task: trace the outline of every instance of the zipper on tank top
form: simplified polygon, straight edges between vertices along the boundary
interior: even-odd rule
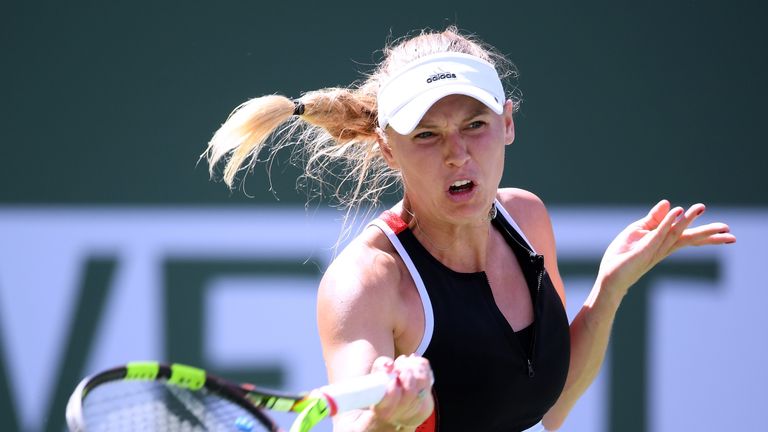
[[[528,356],[528,372],[529,378],[533,378],[535,375],[535,371],[532,358],[535,352],[535,347],[537,335],[536,326],[536,312],[539,299],[542,281],[544,273],[544,256],[533,252],[532,251],[530,256],[531,264],[534,265],[537,275],[537,282],[535,298],[533,301],[534,317],[534,325],[530,349]]]
[[[537,285],[534,299],[532,299],[532,304],[534,317],[531,340],[530,350],[526,351],[516,333],[515,336],[517,345],[522,355],[526,360],[527,372],[529,378],[533,378],[535,375],[535,370],[532,357],[535,351],[535,347],[537,334],[536,327],[536,311],[540,292],[544,266],[543,264],[544,256],[531,252],[530,253],[530,261],[533,266],[534,264],[537,274]],[[483,274],[490,289],[491,284],[487,275],[484,271]]]

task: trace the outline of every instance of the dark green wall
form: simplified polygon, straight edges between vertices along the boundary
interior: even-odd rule
[[[261,167],[246,185],[253,201],[239,191],[230,194],[222,184],[209,182],[205,166],[195,164],[211,135],[233,107],[247,98],[277,92],[292,96],[320,87],[346,84],[360,77],[390,32],[398,37],[413,29],[456,23],[506,52],[519,68],[524,102],[517,118],[518,139],[509,152],[505,184],[530,188],[550,203],[649,203],[664,195],[680,203],[694,200],[733,205],[765,205],[767,142],[761,126],[766,122],[768,16],[766,3],[699,1],[659,2],[654,5],[618,5],[611,1],[595,5],[547,2],[350,2],[346,4],[300,0],[269,5],[257,1],[197,2],[49,2],[45,4],[5,0],[0,6],[0,144],[3,157],[0,172],[0,203],[141,204],[276,202],[265,186]],[[282,204],[303,199],[292,191],[296,173],[288,168],[276,186]]]

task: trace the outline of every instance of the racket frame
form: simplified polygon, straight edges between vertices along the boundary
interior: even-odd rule
[[[236,384],[222,378],[212,375],[201,369],[177,363],[133,362],[97,373],[82,380],[78,385],[68,401],[66,412],[67,424],[72,432],[86,432],[87,427],[83,413],[83,402],[93,388],[108,382],[123,381],[160,381],[176,387],[197,391],[203,388],[243,408],[272,432],[282,432],[281,428],[265,413],[263,409],[300,414],[291,427],[290,432],[304,432],[309,430],[321,420],[338,412],[368,407],[379,402],[385,394],[387,385],[395,378],[392,374],[376,373],[343,382],[325,386],[309,392],[296,395],[283,392],[260,388],[250,384]]]
[[[105,383],[128,380],[141,381],[157,381],[194,391],[204,388],[244,409],[272,432],[283,431],[261,408],[273,409],[280,411],[291,411],[305,399],[305,395],[296,395],[270,390],[264,390],[248,384],[238,385],[197,368],[177,363],[169,364],[154,362],[133,362],[125,365],[108,369],[85,378],[78,385],[70,397],[66,409],[67,424],[72,432],[87,432],[87,424],[83,415],[83,403],[92,389]]]

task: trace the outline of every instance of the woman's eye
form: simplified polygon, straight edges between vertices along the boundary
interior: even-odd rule
[[[419,139],[425,139],[431,137],[435,135],[431,132],[427,131],[423,132],[422,132],[415,135],[414,138]]]

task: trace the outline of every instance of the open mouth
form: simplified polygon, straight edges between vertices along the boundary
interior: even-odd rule
[[[470,191],[474,188],[474,183],[469,180],[459,180],[450,185],[449,189],[449,193],[454,194],[459,194]]]

